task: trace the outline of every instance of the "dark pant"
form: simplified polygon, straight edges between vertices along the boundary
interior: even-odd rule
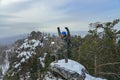
[[[65,60],[66,64],[68,61],[68,50],[66,48],[63,52],[63,56]]]
[[[60,59],[63,59],[64,57],[66,64],[68,61],[68,50],[66,49],[58,51],[55,53],[54,52],[55,56],[54,54],[55,58],[56,63],[57,62],[59,58]]]

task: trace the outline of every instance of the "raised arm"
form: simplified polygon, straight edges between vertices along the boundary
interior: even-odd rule
[[[57,27],[59,37],[60,35],[61,37],[61,32],[59,27]]]
[[[67,36],[70,37],[70,32],[68,28],[69,27],[65,27],[65,28],[67,32]]]

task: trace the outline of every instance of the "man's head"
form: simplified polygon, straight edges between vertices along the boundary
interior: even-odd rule
[[[62,31],[61,36],[64,37],[66,36],[66,32],[64,31]]]

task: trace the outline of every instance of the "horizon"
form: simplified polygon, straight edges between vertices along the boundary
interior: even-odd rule
[[[16,41],[20,39],[24,39],[27,38],[30,33],[25,33],[27,34],[21,34],[7,37],[0,38],[0,45],[3,46],[7,45],[12,44]],[[83,36],[87,35],[88,32],[86,31],[74,31],[76,32],[72,31],[71,30],[71,35],[80,35],[81,37],[85,37]],[[58,35],[58,33],[56,32],[51,33],[53,32],[49,33],[46,34],[54,35]],[[43,32],[41,33],[45,33],[47,32]]]
[[[85,1],[81,0],[50,0],[52,1],[46,0],[0,0],[0,12],[1,10],[0,17],[0,38],[9,37],[22,34],[29,33],[33,31],[50,32],[57,32],[56,28],[61,26],[61,30],[64,30],[64,27],[68,26],[71,31],[88,31],[89,29],[89,24],[100,21],[98,22],[105,22],[112,21],[115,19],[120,18],[120,0],[114,0],[116,1],[110,0],[83,0]],[[119,26],[120,25],[119,23],[116,27],[117,30],[120,29]]]
[[[12,36],[5,36],[5,37],[0,37],[0,39],[12,38],[13,37],[23,36],[24,35],[24,36],[28,36],[32,31],[30,33],[16,34],[16,35],[12,35]],[[84,33],[88,33],[88,31],[70,31],[71,35],[79,35],[80,34],[80,35]],[[56,32],[42,32],[42,33],[51,34],[51,35],[58,35],[57,29]],[[40,31],[41,32],[41,31]]]

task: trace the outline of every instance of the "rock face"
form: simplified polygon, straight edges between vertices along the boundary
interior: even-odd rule
[[[40,80],[64,80],[62,78],[58,78],[54,76],[51,72],[48,71],[45,75],[43,79]]]
[[[84,80],[85,78],[85,74],[84,73],[81,75],[76,72],[64,69],[64,68],[57,66],[53,66],[55,67],[51,67],[51,70],[57,73],[63,77],[64,78],[68,80]]]
[[[52,71],[57,73],[63,77],[64,78],[68,80],[85,80],[85,71],[84,73],[85,69],[83,66],[79,65],[78,64],[78,63],[71,60],[67,61],[69,62],[67,63],[66,64],[64,60],[60,60],[56,63],[52,62],[54,63],[51,63],[50,67],[50,71],[51,69]],[[77,72],[77,70],[78,70],[78,71]],[[80,71],[79,72],[79,70],[80,70]]]
[[[60,60],[57,61],[59,62],[52,62],[50,65],[50,69],[51,71],[56,73],[58,75],[62,76],[62,78],[64,78],[66,80],[108,80],[106,79],[105,79],[94,77],[88,74],[88,73],[84,66],[77,62],[73,60],[68,59],[68,64],[67,62],[66,64],[64,59]]]

